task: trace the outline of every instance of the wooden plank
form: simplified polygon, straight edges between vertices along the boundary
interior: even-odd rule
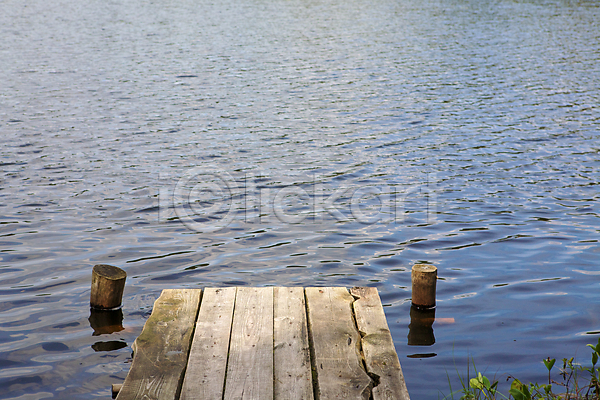
[[[338,398],[368,400],[370,396],[373,382],[362,367],[362,358],[360,352],[360,336],[355,325],[351,305],[354,299],[345,288],[336,287],[326,288],[305,288],[308,313],[309,335],[311,342],[311,354],[313,362],[313,367],[317,376],[316,389],[316,397],[321,400],[334,399]]]
[[[313,400],[313,388],[305,304],[304,292],[303,288],[297,287],[293,288],[275,287],[274,293],[274,399],[301,400]]]
[[[231,335],[224,400],[228,400],[253,399],[251,400],[273,399],[273,288],[257,288],[239,287],[237,291]]]
[[[351,289],[351,294],[357,299],[353,304],[357,326],[362,336],[362,349],[368,374],[377,375],[379,383],[373,388],[373,399],[405,400],[409,400],[409,397],[402,371],[387,322],[378,292],[376,288],[363,287]]]
[[[230,336],[236,292],[235,286],[227,288],[206,288],[204,291],[197,322],[182,389],[181,394],[181,400],[202,399],[210,400],[217,399],[222,399],[224,387]]]
[[[180,386],[186,366],[195,322],[201,295],[201,291],[197,289],[170,290],[164,290],[156,301],[151,315],[138,338],[134,342],[134,356],[131,368],[117,397],[118,400],[138,399],[159,400],[174,400],[178,398]]]

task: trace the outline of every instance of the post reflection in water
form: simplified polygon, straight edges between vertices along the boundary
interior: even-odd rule
[[[99,310],[91,308],[89,320],[91,328],[94,330],[92,336],[108,335],[119,332],[124,331],[123,322],[123,314],[122,309],[114,310]],[[109,341],[101,341],[94,343],[91,347],[96,351],[111,351],[120,349],[126,347],[127,343],[121,340],[113,340]]]
[[[124,330],[123,323],[123,314],[122,309],[114,310],[99,310],[91,308],[90,311],[91,311],[89,319],[90,325],[94,331],[93,336],[98,336],[104,334],[110,334]]]
[[[432,326],[435,320],[435,308],[427,309],[420,309],[414,306],[411,306],[410,313],[411,323],[409,324],[408,343],[409,346],[432,346],[435,342],[435,338],[433,328]]]

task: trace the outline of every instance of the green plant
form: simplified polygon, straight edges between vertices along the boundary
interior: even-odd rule
[[[476,377],[470,379],[470,363],[467,364],[467,373],[466,380],[457,370],[457,374],[462,387],[463,388],[457,391],[452,391],[451,381],[449,375],[447,375],[451,393],[447,396],[443,399],[455,399],[454,394],[461,394],[460,400],[496,400],[498,396],[505,399],[509,399],[497,391],[498,382],[496,379],[492,382],[480,372],[478,372],[473,360],[471,359]]]
[[[591,358],[592,366],[587,368],[573,362],[575,357],[562,359],[563,364],[559,374],[562,378],[562,382],[553,381],[551,372],[557,360],[549,357],[543,361],[548,373],[548,384],[533,383],[525,384],[510,375],[507,380],[512,380],[508,398],[497,391],[498,381],[491,382],[486,376],[476,370],[473,362],[473,367],[477,375],[469,380],[469,367],[467,371],[467,381],[458,373],[462,387],[460,391],[453,392],[450,382],[450,378],[448,377],[451,393],[443,399],[454,398],[454,394],[461,393],[460,400],[495,400],[499,398],[519,400],[600,400],[600,367],[596,368],[600,354],[600,337],[596,345],[587,344],[593,351]],[[580,375],[584,372],[589,373],[589,379]],[[565,393],[555,393],[555,390],[559,390]]]
[[[591,376],[588,393],[591,391],[597,398],[600,398],[600,383],[599,378],[600,368],[596,369],[595,367],[597,362],[600,355],[600,337],[596,346],[590,344],[586,345],[593,349],[592,358],[592,367],[588,369],[591,374]]]
[[[469,386],[473,389],[480,392],[484,397],[484,399],[489,399],[491,400],[496,398],[498,380],[491,384],[488,378],[484,376],[479,372],[477,377],[470,379]]]

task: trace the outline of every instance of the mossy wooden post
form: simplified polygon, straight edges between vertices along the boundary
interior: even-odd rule
[[[436,293],[437,269],[435,266],[427,264],[415,264],[412,269],[412,305],[420,309],[427,309],[435,307],[436,303]]]
[[[126,276],[126,272],[120,268],[109,265],[100,264],[93,267],[90,303],[92,308],[101,309],[113,309],[117,308],[121,305]]]

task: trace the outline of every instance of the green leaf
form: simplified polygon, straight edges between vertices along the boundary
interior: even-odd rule
[[[491,386],[489,390],[490,390],[491,393],[495,393],[499,382],[497,381],[495,381]]]
[[[476,378],[472,378],[469,382],[471,388],[476,389],[482,390],[483,388],[483,386],[481,382]]]
[[[514,389],[520,391],[523,385],[518,379],[514,379],[512,383],[511,384],[511,389]]]
[[[556,359],[550,359],[550,357],[549,357],[545,360],[543,360],[543,361],[545,365],[548,370],[549,371],[550,371],[555,363]]]
[[[522,388],[522,390],[524,394],[526,397],[526,399],[531,399],[531,395],[527,386],[525,385],[523,385]]]
[[[595,351],[592,355],[592,362],[593,366],[595,366],[598,360],[598,353],[596,352]]]
[[[489,390],[491,385],[490,386],[490,382],[488,378],[484,376],[483,375],[482,377],[480,373],[480,380],[481,379],[483,384],[485,388]]]
[[[548,384],[547,385],[543,385],[543,387],[547,395],[550,394],[552,387],[552,385]]]
[[[528,400],[524,393],[517,389],[513,389],[515,388],[511,389],[510,388],[509,392],[513,397],[516,400]]]

